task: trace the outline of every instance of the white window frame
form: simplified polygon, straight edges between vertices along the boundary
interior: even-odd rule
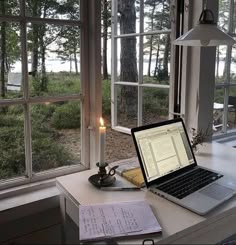
[[[225,134],[230,130],[227,128],[228,122],[228,100],[230,93],[230,89],[236,87],[236,85],[235,83],[231,83],[231,73],[232,53],[232,46],[227,46],[226,51],[226,56],[227,60],[226,67],[226,73],[225,80],[224,82],[220,84],[216,84],[216,89],[219,88],[223,89],[224,91],[224,95],[223,100],[224,98],[224,103],[222,127],[220,134]],[[234,17],[234,9],[236,7],[234,3],[234,8],[233,8],[232,4],[233,4],[232,0],[230,0],[229,19],[228,26],[228,30],[227,34],[234,38],[236,38],[236,34],[234,32],[234,23],[233,25]]]
[[[25,16],[25,0],[20,0],[21,16],[0,16],[0,21],[13,22],[11,21],[20,23],[21,32],[22,68],[23,88],[25,92],[22,99],[0,100],[0,106],[20,105],[24,105],[25,123],[25,138],[26,176],[17,177],[0,181],[0,190],[11,187],[47,179],[87,169],[95,164],[97,160],[98,144],[98,119],[101,114],[101,56],[100,23],[100,16],[101,2],[92,0],[80,0],[80,14],[81,18],[79,21],[54,19],[43,19]],[[81,27],[81,53],[80,57],[81,75],[81,93],[76,95],[47,97],[43,98],[38,97],[30,98],[28,91],[28,81],[27,50],[27,37],[26,26],[29,22],[38,24],[42,23],[75,25]],[[31,130],[29,105],[39,103],[65,101],[76,100],[81,102],[81,164],[70,166],[66,166],[51,170],[45,171],[38,173],[33,173],[32,168]]]
[[[123,126],[119,126],[117,122],[117,92],[116,85],[134,86],[138,88],[138,103],[137,122],[137,126],[143,125],[142,124],[143,89],[148,87],[149,88],[157,88],[168,89],[170,95],[170,85],[153,84],[149,83],[143,83],[143,36],[151,35],[166,34],[171,34],[172,30],[171,29],[167,30],[160,31],[144,32],[143,24],[144,22],[144,0],[140,0],[140,24],[138,33],[133,33],[118,35],[117,32],[117,26],[118,22],[117,17],[117,7],[118,1],[112,0],[112,48],[111,52],[112,60],[111,91],[111,110],[112,120],[111,124],[113,129],[127,134],[131,134],[131,129]],[[120,38],[124,38],[127,37],[139,37],[139,55],[138,53],[139,60],[138,64],[139,66],[138,79],[138,83],[132,82],[127,82],[117,81],[117,56],[118,58],[117,49],[117,40]],[[172,5],[174,1],[171,1],[170,6]]]

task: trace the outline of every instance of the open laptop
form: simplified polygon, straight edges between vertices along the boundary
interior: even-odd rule
[[[203,215],[230,198],[236,193],[236,180],[232,179],[221,174],[198,166],[192,150],[185,126],[181,118],[175,119],[131,129],[131,131],[141,168],[147,188],[154,193],[160,196],[176,203],[201,215]]]

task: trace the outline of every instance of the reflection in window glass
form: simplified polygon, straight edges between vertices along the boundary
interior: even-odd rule
[[[62,26],[58,26],[46,24],[43,25],[31,24],[28,29],[28,55],[30,63],[29,66],[30,76],[29,80],[30,84],[30,95],[33,96],[52,96],[73,94],[77,94],[80,92],[79,63],[79,58],[80,48],[79,44],[80,36],[80,31],[78,27]]]
[[[12,23],[0,22],[1,33],[0,44],[0,49],[5,51],[0,53],[1,60],[0,69],[1,73],[0,82],[1,80],[0,99],[8,99],[13,98],[22,97],[22,85],[21,62],[21,57],[20,34],[20,28],[18,23]]]
[[[10,106],[8,107],[0,107],[0,147],[1,151],[0,158],[0,179],[4,179],[16,177],[25,175],[25,158],[24,135],[24,121],[23,106]]]
[[[138,82],[138,60],[137,56],[138,52],[138,47],[139,43],[138,40],[140,39],[134,36],[133,37],[129,37],[121,38],[118,39],[118,54],[117,67],[118,79],[123,82]]]
[[[152,31],[163,30],[167,30],[171,28],[170,13],[170,1],[163,1],[156,0],[152,1],[145,1],[144,8],[144,26],[145,32]]]
[[[232,87],[229,92],[228,103],[229,104],[228,111],[228,123],[229,127],[235,129],[236,127],[236,87]]]
[[[65,102],[49,103],[32,105],[31,108],[32,130],[32,157],[33,171],[38,172],[68,165],[79,164],[81,159],[80,148],[80,102],[75,101],[71,102]]]
[[[19,15],[20,13],[20,7],[19,0],[1,0],[0,3],[0,15],[8,15],[12,16]]]
[[[218,109],[215,105],[213,109],[214,113],[213,115],[214,123],[213,127],[214,133],[220,132],[225,133],[231,129],[235,129],[235,122],[233,113],[234,109],[233,105],[234,103],[233,97],[236,96],[235,92],[236,76],[235,51],[235,46],[218,46],[216,52],[216,58],[215,83],[216,85],[214,102],[220,103],[223,107]],[[236,5],[235,1],[224,0],[219,2],[219,12],[218,25],[220,29],[232,36],[234,35],[235,31],[235,10]]]
[[[133,86],[122,86],[118,85],[117,88],[117,115],[118,125],[121,126],[129,128],[136,127],[137,125],[137,117],[138,101],[137,103],[138,97],[138,88]]]
[[[170,47],[171,43],[169,34],[162,34],[160,35],[153,35],[145,36],[144,38],[144,42],[145,46],[144,53],[143,73],[144,77],[144,83],[165,84],[169,84],[169,79],[170,69],[169,65],[170,61]]]
[[[220,1],[219,2],[219,10],[218,23],[218,27],[224,31],[225,32],[227,32],[229,27],[229,19],[230,5],[230,1],[232,0],[222,0]]]
[[[143,91],[143,124],[149,124],[161,121],[166,120],[168,119],[169,99],[169,91],[168,89],[154,88],[144,88]]]
[[[117,15],[118,19],[117,28],[117,34],[121,35],[124,34],[136,33],[140,32],[139,28],[140,18],[140,5],[138,1],[132,0],[122,0],[120,1],[114,1],[114,3],[117,3],[117,11],[118,9]],[[126,24],[129,23],[129,25]]]
[[[49,1],[47,0],[40,1],[30,0],[26,0],[26,12],[28,16],[35,17],[43,18],[56,19],[68,19],[79,20],[80,16],[79,15],[80,8],[78,0],[68,0],[70,1],[64,0]]]
[[[79,4],[79,0],[59,0],[53,1],[43,0],[39,1],[35,0],[27,0],[26,3],[26,12],[28,16],[35,17],[43,18],[58,19],[68,19],[79,20],[80,16],[79,15],[80,8]]]
[[[223,109],[218,109],[218,106],[216,105],[220,104],[224,105],[224,88],[220,87],[216,87],[214,97],[213,114],[213,133],[215,133],[220,132],[222,128],[223,118]],[[218,104],[214,104],[217,103],[219,103]]]

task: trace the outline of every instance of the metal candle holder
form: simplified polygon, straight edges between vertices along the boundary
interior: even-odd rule
[[[105,162],[104,166],[99,166],[99,163],[96,163],[96,166],[100,168],[99,169],[98,173],[89,177],[88,181],[92,184],[97,187],[111,186],[116,180],[115,176],[114,176],[116,172],[115,169],[119,166],[115,166],[110,169],[108,173],[107,174],[106,167],[109,165],[106,163]]]

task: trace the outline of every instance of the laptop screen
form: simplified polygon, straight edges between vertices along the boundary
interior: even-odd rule
[[[181,169],[194,163],[195,161],[187,135],[183,125],[182,120],[170,120],[165,123],[155,124],[156,125],[146,126],[140,127],[140,131],[138,128],[132,129],[132,133],[140,159],[142,162],[143,172],[144,170],[147,182],[152,181]]]

